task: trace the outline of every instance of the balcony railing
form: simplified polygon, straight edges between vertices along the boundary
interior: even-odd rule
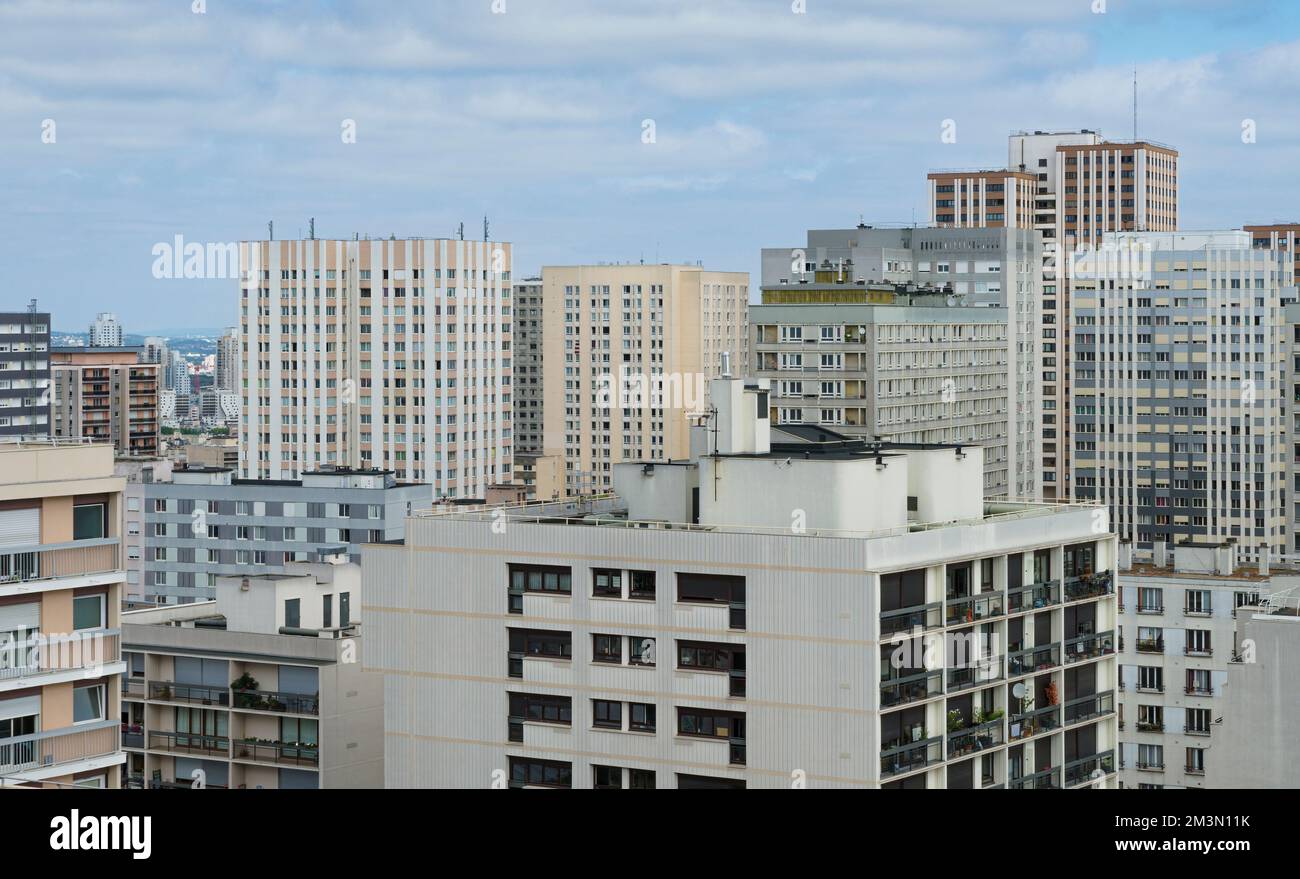
[[[1114,631],[1107,631],[1100,633],[1081,636],[1069,639],[1064,642],[1064,655],[1066,664],[1072,663],[1115,653]]]
[[[312,695],[256,690],[245,690],[237,689],[232,691],[234,695],[234,708],[243,709],[313,715],[319,714],[319,700],[316,695]]]
[[[121,743],[124,748],[129,748],[144,749],[144,735],[142,725],[123,723],[121,726]]]
[[[1194,608],[1184,607],[1183,612],[1184,616],[1201,617],[1208,617],[1212,616],[1212,608],[1208,607],[1204,608]]]
[[[1203,728],[1191,727],[1184,725],[1183,730],[1184,734],[1195,736],[1210,736],[1211,732],[1209,728]]]
[[[216,706],[227,706],[229,702],[229,689],[225,687],[218,687],[203,685],[150,681],[149,686],[149,699],[154,700]]]
[[[229,738],[223,737],[165,731],[150,731],[147,736],[147,746],[149,750],[159,750],[171,753],[198,754],[203,755],[229,757]]]
[[[1164,761],[1141,760],[1137,760],[1135,766],[1138,770],[1149,771],[1164,771]]]
[[[1161,721],[1143,721],[1139,720],[1136,725],[1137,732],[1142,732],[1163,733],[1165,729],[1165,724]]]
[[[0,641],[0,681],[30,678],[61,672],[87,670],[121,660],[120,629],[94,629],[63,635],[49,635],[37,632],[21,642]]]
[[[996,593],[956,598],[949,598],[946,607],[946,624],[950,626],[979,621],[1004,615],[1005,605],[1003,595]]]
[[[1184,650],[1185,655],[1199,657],[1209,657],[1213,655],[1213,650],[1211,646],[1200,647],[1189,645],[1185,645]]]
[[[947,678],[949,692],[959,691],[998,680],[1002,679],[1002,657],[987,657],[978,659],[971,657],[968,665],[958,668],[949,668]]]
[[[1065,723],[1069,724],[1082,722],[1113,713],[1114,709],[1114,690],[1110,690],[1100,693],[1075,699],[1065,703],[1064,707]]]
[[[1060,580],[1049,580],[1017,587],[1013,589],[1009,588],[1007,592],[1007,602],[1008,612],[1012,613],[1048,607],[1060,603]]]
[[[1061,707],[1057,705],[1051,705],[1020,715],[1011,715],[1009,731],[1012,740],[1022,739],[1060,728],[1061,722]]]
[[[1113,594],[1113,578],[1111,572],[1103,571],[1098,573],[1065,578],[1064,583],[1065,597],[1067,601],[1073,601]]]
[[[1004,743],[1002,717],[976,726],[950,733],[948,737],[948,755],[949,759],[995,747]]]
[[[1135,611],[1139,614],[1146,615],[1157,615],[1165,613],[1163,605],[1145,605],[1139,604]]]
[[[1205,770],[1203,766],[1185,765],[1184,774],[1202,776],[1205,774]]]
[[[882,612],[880,616],[880,630],[882,638],[898,633],[917,629],[930,630],[941,626],[942,603],[935,603],[908,607]]]
[[[1091,781],[1099,779],[1114,772],[1114,750],[1109,750],[1065,764],[1065,787],[1073,787]]]
[[[317,766],[319,762],[319,749],[317,744],[292,743],[269,741],[254,741],[245,740],[234,742],[232,756],[237,759],[242,759],[296,766]]]
[[[1205,696],[1209,697],[1214,695],[1214,689],[1212,685],[1186,685],[1184,694],[1198,696]]]
[[[1008,674],[1012,676],[1028,674],[1053,668],[1061,664],[1060,655],[1060,643],[1054,643],[1012,652],[1008,654]]]
[[[928,766],[943,761],[943,737],[934,737],[924,740],[884,749],[881,753],[881,777],[888,777]]]
[[[28,771],[53,767],[93,758],[110,756],[120,750],[120,720],[114,719],[70,727],[65,727],[0,740],[0,775],[10,775]]]
[[[1010,780],[1006,788],[1019,790],[1030,789],[1059,789],[1061,768],[1058,766],[1029,775]]]
[[[881,705],[886,708],[922,700],[940,694],[942,690],[942,671],[933,670],[881,682]]]
[[[35,581],[110,572],[120,570],[120,539],[110,538],[82,540],[55,544],[40,544],[17,547],[5,547],[0,556],[0,584]]]
[[[1140,653],[1164,653],[1164,638],[1147,639],[1139,638],[1136,642],[1136,650]]]

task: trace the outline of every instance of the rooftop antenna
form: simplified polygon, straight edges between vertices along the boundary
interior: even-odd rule
[[[460,222],[458,228],[458,240],[463,241],[464,239],[464,222]]]
[[[485,215],[483,220],[484,240],[485,243],[490,241],[489,232],[489,224],[488,217]]]
[[[1138,90],[1137,69],[1135,64],[1133,75],[1133,140],[1136,144],[1138,140]]]
[[[309,219],[309,237],[311,240],[315,240],[314,225],[314,217]]]
[[[273,221],[268,221],[268,240],[274,241],[273,226]]]

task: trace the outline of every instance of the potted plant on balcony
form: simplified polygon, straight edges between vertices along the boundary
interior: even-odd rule
[[[1048,704],[1052,706],[1059,704],[1059,694],[1057,685],[1055,681],[1050,681],[1045,689],[1045,694]]]
[[[256,691],[259,687],[258,681],[245,671],[240,677],[231,683],[231,687],[235,694],[236,707],[247,708],[256,707],[257,698],[244,691]]]
[[[949,733],[954,733],[959,731],[965,726],[963,714],[960,709],[953,709],[948,712],[947,721],[947,728]]]

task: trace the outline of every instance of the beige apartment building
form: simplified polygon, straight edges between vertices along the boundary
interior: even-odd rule
[[[939,227],[970,228],[1000,227],[1032,228],[1034,221],[1034,201],[1037,181],[1035,175],[1022,171],[1000,170],[938,171],[928,174],[932,224]]]
[[[383,787],[383,677],[361,671],[361,570],[340,552],[319,563],[290,563],[282,573],[217,577],[216,600],[130,611],[123,615],[123,636],[129,670],[123,692],[123,746],[128,755],[127,786],[151,789],[318,789]]]
[[[291,479],[326,466],[392,470],[404,481],[431,483],[438,497],[482,497],[488,486],[510,479],[513,458],[511,245],[505,242],[414,239],[253,241],[241,243],[241,475],[246,478]]]
[[[120,652],[120,608],[125,578],[121,555],[123,479],[115,476],[112,446],[80,439],[43,438],[28,440],[15,437],[0,442],[0,787],[70,785],[117,788],[124,755],[120,745],[120,684],[125,667]]]
[[[724,353],[739,373],[749,361],[748,324],[749,273],[711,271],[695,265],[632,265],[545,266],[542,275],[543,452],[564,458],[563,491],[567,495],[606,491],[612,487],[613,465],[626,460],[674,460],[688,457],[691,416],[706,411],[708,380],[721,374]]]
[[[53,392],[53,429],[55,437],[80,437],[112,443],[119,455],[151,457],[158,455],[160,434],[159,413],[159,368],[157,364],[138,362],[141,349],[130,347],[74,347],[52,349],[50,358]]]

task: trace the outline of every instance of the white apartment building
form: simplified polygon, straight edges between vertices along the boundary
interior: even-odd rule
[[[1117,534],[1133,542],[1136,555],[1149,558],[1155,542],[1175,543],[1187,539],[1238,543],[1244,558],[1256,558],[1262,549],[1277,557],[1292,543],[1287,534],[1285,439],[1283,418],[1284,372],[1290,346],[1283,305],[1295,299],[1283,251],[1252,248],[1248,232],[1117,233],[1105,240],[1116,245],[1112,258],[1098,259],[1086,274],[1076,269],[1071,309],[1073,355],[1070,365],[1073,407],[1068,420],[1074,440],[1070,468],[1075,497],[1109,505]]]
[[[386,676],[387,787],[718,788],[1018,788],[1116,786],[1114,539],[1094,507],[984,502],[980,448],[875,446],[816,427],[773,428],[767,416],[767,381],[719,380],[710,386],[714,416],[694,432],[695,455],[688,460],[625,462],[615,470],[615,496],[522,507],[419,515],[408,522],[405,544],[365,547],[366,617],[374,647],[366,660]]]
[[[394,470],[402,480],[432,483],[437,497],[483,497],[489,485],[508,481],[513,468],[510,244],[433,239],[309,240],[244,242],[240,245],[242,377],[241,472],[246,477],[285,479],[327,465]]]
[[[1231,662],[1238,653],[1237,621],[1242,614],[1254,613],[1274,590],[1300,581],[1294,574],[1249,568],[1236,564],[1236,545],[1184,542],[1169,549],[1159,544],[1154,563],[1132,563],[1131,543],[1120,543],[1120,777],[1123,788],[1208,788],[1209,767],[1225,754],[1221,722],[1225,717],[1225,689]]]
[[[98,314],[88,327],[88,347],[121,347],[123,343],[123,328],[116,315],[108,312]]]
[[[282,574],[218,577],[216,600],[124,612],[122,618],[127,673],[122,700],[123,746],[128,756],[123,786],[151,789],[192,788],[285,789],[379,788],[383,785],[383,679],[361,671],[360,568],[337,557],[325,563],[291,563]]]

